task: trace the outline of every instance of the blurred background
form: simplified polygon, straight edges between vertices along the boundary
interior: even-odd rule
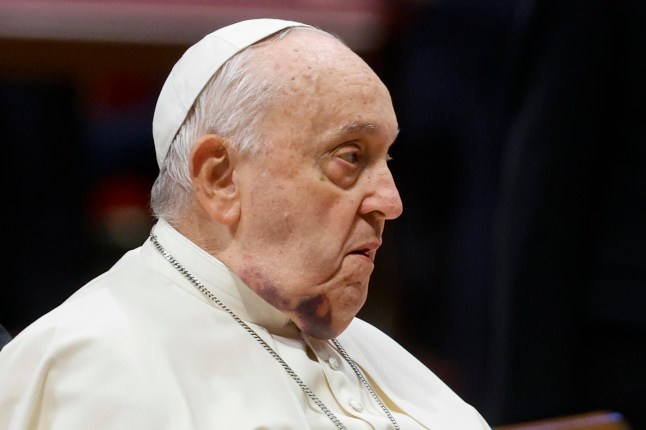
[[[152,114],[159,90],[173,64],[187,47],[218,27],[246,18],[275,17],[305,21],[337,34],[370,63],[391,90],[401,129],[391,164],[404,204],[404,215],[389,225],[362,317],[383,329],[421,359],[493,425],[603,409],[621,412],[636,430],[646,429],[646,61],[646,2],[635,0],[353,0],[221,0],[111,0],[0,0],[0,134],[6,150],[5,269],[8,276],[0,301],[0,322],[14,335],[116,261],[124,251],[143,243],[153,222],[147,208],[150,187],[157,173],[151,134]]]

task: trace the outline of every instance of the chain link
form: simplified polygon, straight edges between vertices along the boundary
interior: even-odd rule
[[[186,269],[170,254],[164,248],[157,239],[156,235],[150,233],[150,240],[161,255],[181,274],[187,279],[206,297],[216,304],[231,317],[274,358],[303,391],[322,411],[335,425],[340,430],[348,430],[343,424],[301,379],[295,372],[264,339],[245,322],[241,319],[222,302]],[[390,412],[373,389],[358,367],[336,339],[331,339],[332,342],[363,384],[374,398],[393,424],[396,430],[400,430],[400,428]]]
[[[336,348],[338,352],[342,355],[345,360],[350,366],[363,384],[367,389],[375,400],[376,400],[380,407],[387,416],[393,425],[396,430],[400,430],[400,428],[393,416],[377,394],[374,390],[361,371],[354,361],[340,344],[337,339],[334,338],[330,340]]]

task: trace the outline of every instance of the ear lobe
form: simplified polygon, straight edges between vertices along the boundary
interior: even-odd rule
[[[199,203],[211,219],[225,225],[233,225],[239,218],[239,211],[238,190],[233,179],[234,163],[225,138],[217,135],[210,134],[200,137],[193,147],[189,160],[194,192]]]

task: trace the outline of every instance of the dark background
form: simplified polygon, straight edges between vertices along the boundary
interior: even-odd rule
[[[646,82],[646,3],[635,0],[577,1],[442,0],[384,3],[385,32],[378,46],[359,51],[390,87],[401,128],[391,165],[404,202],[404,216],[390,224],[362,316],[386,331],[425,362],[493,425],[598,410],[619,410],[637,430],[646,428]],[[4,38],[0,39],[0,133],[6,149],[5,267],[9,273],[0,302],[0,322],[14,335],[145,239],[152,221],[147,214],[148,189],[157,175],[151,133],[152,110],[165,76],[188,44]]]

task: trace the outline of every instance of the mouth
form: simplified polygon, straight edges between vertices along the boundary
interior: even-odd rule
[[[371,260],[374,261],[375,256],[377,249],[382,245],[378,242],[371,242],[362,245],[351,251],[348,255],[355,255],[362,256]]]
[[[370,258],[370,254],[368,250],[367,249],[364,249],[360,250],[356,250],[349,253],[349,255],[355,255],[364,256]]]

